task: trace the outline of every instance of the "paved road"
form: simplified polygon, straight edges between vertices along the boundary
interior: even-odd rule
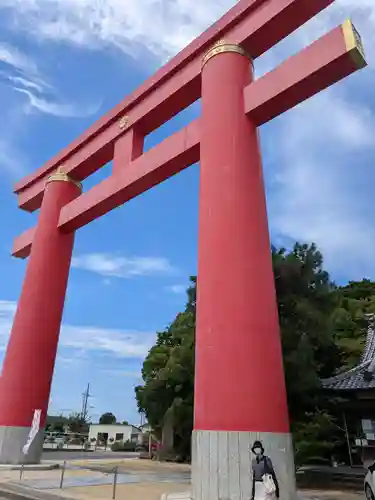
[[[54,461],[53,460],[60,461],[67,460],[67,461],[74,460],[78,460],[87,459],[96,460],[111,459],[115,460],[127,458],[134,458],[139,456],[139,453],[119,452],[113,452],[97,451],[93,452],[81,451],[57,451],[49,451],[43,453],[42,460]]]

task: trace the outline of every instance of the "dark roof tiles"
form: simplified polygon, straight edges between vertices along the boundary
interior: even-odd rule
[[[337,390],[344,391],[364,389],[375,389],[375,318],[373,315],[372,320],[369,324],[365,348],[360,361],[359,365],[344,373],[339,374],[335,376],[321,381],[322,385],[325,389]]]

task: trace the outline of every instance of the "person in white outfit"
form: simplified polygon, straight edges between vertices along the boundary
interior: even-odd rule
[[[264,449],[262,443],[259,441],[255,441],[251,450],[255,456],[252,462],[253,483],[252,494],[252,500],[270,500],[279,499],[279,486],[273,465],[271,459],[264,454]]]

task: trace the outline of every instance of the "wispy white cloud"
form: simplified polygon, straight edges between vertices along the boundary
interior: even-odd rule
[[[13,301],[1,300],[0,301],[0,335],[2,336],[4,333],[4,327],[5,329],[6,333],[9,325],[9,319],[12,319],[16,311],[17,303]]]
[[[35,78],[32,80],[27,79],[25,76],[14,76],[8,75],[7,78],[15,87],[20,88],[18,87],[24,88],[28,88],[38,92],[38,93],[42,93],[46,89],[52,89],[51,85],[50,85],[43,81],[37,78]]]
[[[64,101],[63,92],[48,82],[48,78],[41,73],[43,64],[38,64],[32,57],[25,54],[14,46],[2,43],[0,47],[0,97],[2,104],[2,121],[8,125],[1,129],[0,142],[0,171],[5,172],[14,179],[24,176],[28,171],[29,162],[22,150],[21,137],[27,129],[26,123],[27,115],[38,113],[50,115],[61,118],[78,118],[90,116],[96,113],[100,106],[100,102],[93,103],[83,102]]]
[[[34,92],[41,93],[48,89],[53,89],[40,76],[35,62],[32,57],[28,56],[12,45],[6,44],[0,44],[0,63],[5,64],[5,67],[0,70],[0,75],[11,87],[31,89]]]
[[[25,132],[25,116],[24,111],[16,106],[12,107],[7,105],[7,101],[6,96],[1,100],[2,94],[0,91],[0,99],[3,104],[2,111],[2,123],[6,123],[6,126],[1,127],[0,140],[0,173],[5,175],[11,180],[18,179],[29,173],[30,162],[30,158],[22,149],[18,144],[22,142],[22,138]]]
[[[375,41],[375,3],[371,0],[337,0],[335,4],[258,60],[258,73],[262,74],[278,64],[288,55],[296,52],[351,16],[362,36],[370,66],[356,75],[318,95],[277,119],[273,124],[262,131],[262,141],[269,153],[264,158],[268,184],[268,207],[273,239],[275,244],[288,244],[297,240],[317,243],[322,250],[327,268],[340,279],[359,279],[365,275],[375,277],[375,271],[371,251],[375,244],[375,232],[371,217],[373,197],[369,187],[375,180],[370,165],[375,149],[375,129],[374,102],[369,89],[373,87],[374,72],[371,66],[375,61],[375,54],[370,50]]]
[[[9,9],[13,12],[14,27],[25,31],[36,39],[68,43],[91,49],[111,45],[133,55],[139,46],[146,48],[162,59],[176,53],[235,4],[236,0],[220,0],[195,3],[192,10],[190,0],[137,0],[96,0],[93,4],[92,0],[2,0],[0,8]],[[375,23],[375,8],[373,0],[337,0],[336,4],[328,10],[328,14],[319,17],[312,29],[317,33],[319,28],[324,29],[328,17],[335,13],[345,15],[349,12],[354,12],[366,23]],[[302,37],[308,39],[306,32]],[[170,26],[176,28],[171,31]]]
[[[375,148],[375,140],[374,131],[375,123],[373,114],[358,104],[354,105],[331,92],[327,92],[294,110],[280,129],[280,134],[276,145],[280,150],[281,161],[274,182],[273,195],[269,197],[270,214],[274,233],[283,235],[295,240],[317,242],[323,251],[328,268],[334,273],[360,277],[367,272],[375,275],[375,267],[371,250],[375,243],[375,231],[371,218],[366,216],[366,177],[368,178],[368,166],[362,154]],[[361,197],[361,187],[365,195]]]
[[[17,305],[16,302],[4,300],[0,300],[0,351],[4,351],[6,347],[9,336],[9,333],[11,328],[14,315],[15,314]]]
[[[61,330],[60,341],[59,345],[62,358],[65,363],[72,358],[76,361],[83,358],[90,353],[106,353],[112,357],[128,359],[143,359],[155,341],[155,334],[150,332],[130,331],[118,329],[105,328],[101,328],[93,326],[79,326],[64,324]],[[0,350],[5,350],[17,305],[14,301],[0,300]],[[75,352],[72,356],[64,355],[63,349],[68,349]]]
[[[32,59],[28,57],[16,48],[8,44],[1,43],[0,46],[0,63],[2,63],[12,67],[25,73],[29,73],[36,74],[37,70],[36,65]]]
[[[14,147],[11,136],[8,138],[7,134],[3,134],[0,138],[0,171],[5,172],[12,178],[19,178],[27,174],[27,169],[28,161],[23,154],[18,148]]]
[[[368,188],[375,179],[368,161],[374,156],[375,142],[375,119],[373,105],[368,91],[372,86],[374,73],[370,66],[342,84],[337,85],[302,104],[282,117],[273,125],[275,132],[272,136],[272,149],[277,152],[272,162],[272,172],[269,176],[271,188],[268,199],[271,226],[274,237],[280,241],[315,241],[323,251],[327,268],[336,276],[346,279],[360,278],[365,275],[375,275],[375,267],[370,249],[375,246],[375,232],[370,215],[373,196]],[[375,43],[375,3],[370,0],[338,0],[334,5],[288,39],[273,53],[268,54],[263,58],[266,65],[274,57],[278,62],[284,51],[291,52],[311,42],[348,17],[352,17],[363,38],[370,64],[375,61],[375,56],[369,48]]]
[[[86,351],[106,352],[114,356],[121,358],[130,358],[143,359],[146,355],[153,343],[155,336],[153,333],[145,332],[138,332],[92,327],[63,325],[61,333],[61,347],[80,349]]]
[[[72,261],[72,267],[96,273],[103,276],[122,278],[128,278],[138,276],[144,276],[173,274],[177,271],[166,258],[160,257],[139,256],[129,257],[114,254],[98,253],[91,253],[74,257]]]
[[[118,369],[109,369],[105,368],[101,369],[99,368],[100,372],[106,375],[113,376],[121,378],[128,378],[141,380],[142,379],[141,370],[135,371],[134,369],[133,371]]]
[[[5,66],[0,72],[1,80],[8,85],[15,91],[27,97],[22,103],[25,112],[31,109],[37,110],[38,112],[64,118],[77,118],[90,116],[98,112],[102,102],[90,103],[62,102],[57,89],[45,80],[48,80],[41,75],[36,63],[31,57],[27,56],[15,47],[10,45],[0,44],[0,65],[2,62]]]
[[[166,291],[177,295],[184,294],[186,293],[187,287],[186,285],[180,284],[176,284],[172,285],[165,287]]]
[[[192,10],[190,0],[176,0],[172,2],[161,0],[98,0],[94,3],[90,0],[22,0],[2,0],[1,7],[12,10],[15,27],[26,31],[38,39],[68,43],[88,48],[96,48],[106,45],[112,45],[125,52],[133,54],[139,46],[145,47],[163,59],[175,53],[179,50],[236,2],[232,0],[223,0],[195,3]]]
[[[58,117],[73,118],[86,117],[94,114],[100,109],[100,103],[86,106],[83,105],[77,106],[73,103],[61,103],[43,98],[36,95],[30,90],[23,88],[15,87],[14,90],[27,96],[31,108],[33,108],[43,113],[53,115]]]

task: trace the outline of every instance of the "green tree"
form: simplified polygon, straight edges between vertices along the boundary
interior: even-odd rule
[[[195,304],[196,290],[196,280],[193,276],[188,291],[188,301],[184,312],[179,314],[171,325],[164,331],[158,333],[156,343],[151,349],[143,364],[142,375],[145,384],[136,388],[136,396],[139,410],[145,413],[148,421],[157,436],[161,439],[163,430],[168,421],[172,424],[174,435],[174,442],[176,450],[183,455],[188,455],[190,451],[190,437],[193,421],[194,361]]]
[[[331,457],[335,448],[340,445],[343,439],[343,433],[336,424],[334,419],[328,412],[321,410],[317,410],[307,414],[305,421],[296,423],[294,431],[295,451],[295,460],[298,465],[313,463],[315,464],[320,463],[330,464]]]
[[[81,413],[73,413],[69,416],[68,421],[68,425],[70,432],[80,434],[84,434],[88,433],[89,428],[89,424],[88,420],[83,417]]]
[[[48,432],[55,432],[64,433],[65,429],[66,428],[64,427],[68,425],[68,418],[67,418],[62,415],[57,416],[51,415],[47,415],[46,422],[45,430]]]
[[[109,412],[102,414],[99,420],[99,423],[104,425],[108,425],[115,424],[117,421],[116,417],[113,413]]]
[[[314,244],[310,245],[295,244],[291,251],[273,248],[272,255],[283,349],[285,373],[288,395],[289,410],[292,422],[303,419],[306,412],[312,411],[317,405],[321,396],[319,379],[333,374],[341,365],[341,354],[339,349],[335,344],[332,325],[332,315],[336,307],[336,300],[334,295],[335,287],[330,280],[329,275],[323,268],[323,257]]]
[[[366,315],[375,310],[375,286],[367,280],[357,283],[352,282],[346,287],[336,287],[323,267],[323,257],[315,245],[302,245],[297,243],[291,250],[272,248],[272,256],[280,322],[289,409],[300,457],[319,452],[310,446],[308,436],[312,436],[322,426],[319,438],[321,454],[327,456],[332,450],[325,437],[331,428],[332,418],[330,412],[334,405],[321,389],[320,378],[331,376],[340,369],[349,355],[342,346],[345,338],[363,339],[368,319]],[[188,456],[193,419],[194,349],[196,302],[196,278],[191,278],[186,307],[164,331],[158,333],[156,343],[149,352],[144,362],[142,372],[143,384],[135,389],[139,411],[144,413],[159,439],[167,423],[173,427],[175,450]],[[353,353],[353,347],[348,347],[348,352]]]

